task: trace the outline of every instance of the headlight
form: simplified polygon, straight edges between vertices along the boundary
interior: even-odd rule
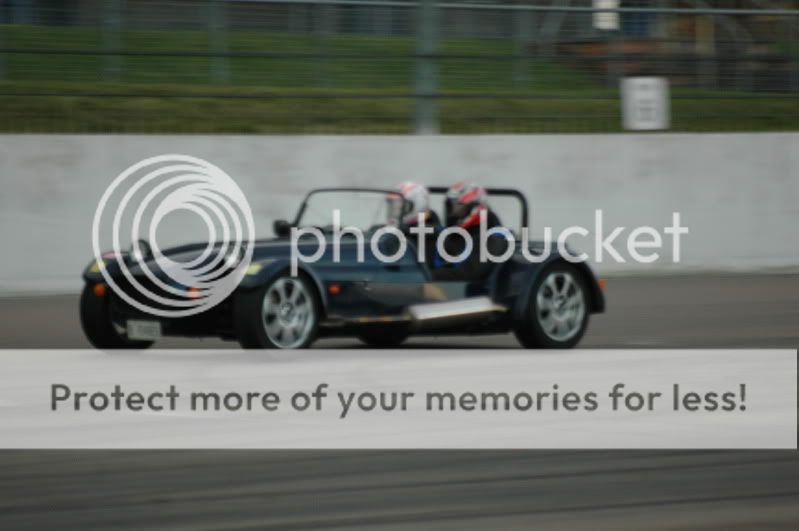
[[[98,273],[102,270],[105,269],[105,261],[103,260],[95,260],[90,267],[89,270],[90,273]]]

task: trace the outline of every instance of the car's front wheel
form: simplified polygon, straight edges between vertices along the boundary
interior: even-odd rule
[[[316,337],[320,316],[320,305],[314,288],[309,280],[303,275],[293,276],[285,273],[258,289],[236,294],[234,316],[237,338],[243,348],[262,348],[295,349],[309,347]]]
[[[87,339],[97,349],[145,349],[150,347],[154,342],[131,340],[127,338],[123,330],[117,328],[112,321],[110,313],[110,291],[106,285],[86,284],[83,289],[80,300],[80,320],[83,331]]]
[[[514,325],[514,333],[524,348],[572,348],[579,342],[587,329],[589,318],[588,294],[584,278],[574,267],[566,263],[558,263],[551,266],[540,275],[533,286],[532,296],[525,300],[516,301],[520,306],[517,310]]]

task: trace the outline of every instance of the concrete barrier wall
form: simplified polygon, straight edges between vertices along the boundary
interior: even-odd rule
[[[0,135],[0,293],[43,291],[74,291],[80,288],[79,270],[91,259],[91,222],[98,201],[107,185],[126,167],[147,157],[167,153],[181,153],[208,159],[234,177],[251,202],[259,235],[270,236],[273,218],[291,218],[304,192],[321,185],[389,186],[406,179],[445,185],[460,179],[521,189],[531,201],[534,232],[546,225],[557,231],[574,223],[592,228],[595,209],[604,209],[605,227],[650,225],[661,230],[671,222],[671,212],[678,211],[691,232],[683,238],[682,263],[672,265],[668,251],[658,262],[646,265],[605,261],[596,267],[602,273],[708,269],[760,270],[766,268],[799,266],[799,134],[722,134],[414,136],[291,136]],[[593,249],[593,241],[574,240],[575,246]]]

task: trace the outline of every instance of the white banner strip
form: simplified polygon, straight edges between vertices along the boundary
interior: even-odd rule
[[[96,449],[190,448],[335,449],[666,449],[795,449],[797,445],[797,351],[785,350],[591,350],[573,351],[427,350],[275,351],[167,350],[108,354],[89,350],[3,350],[0,378],[1,448]]]

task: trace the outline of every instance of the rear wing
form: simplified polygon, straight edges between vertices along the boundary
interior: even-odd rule
[[[490,188],[490,187],[485,189],[489,196],[499,196],[510,197],[518,200],[520,204],[521,217],[519,230],[529,226],[529,207],[525,196],[519,191],[515,189],[505,188]],[[448,187],[435,186],[431,186],[427,188],[431,194],[440,194],[445,195],[449,189]]]

